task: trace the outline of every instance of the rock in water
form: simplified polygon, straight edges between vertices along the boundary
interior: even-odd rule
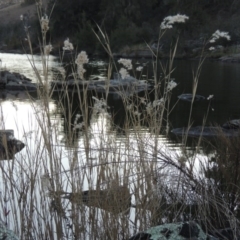
[[[4,90],[21,91],[37,91],[37,86],[35,83],[31,83],[31,79],[28,78],[21,74],[13,72],[10,72],[6,70],[2,71],[0,71],[0,90]]]
[[[240,129],[240,119],[233,119],[235,120],[231,120],[223,124],[222,127],[225,129]]]
[[[183,101],[186,101],[191,102],[193,99],[193,94],[182,94],[178,96],[179,99]],[[201,101],[205,100],[205,97],[200,95],[195,95],[194,101]]]
[[[115,186],[107,189],[101,190],[89,190],[81,192],[67,194],[67,195],[63,198],[68,199],[72,202],[81,204],[82,203],[89,207],[96,207],[115,214],[124,213],[128,214],[131,206],[131,195],[128,187],[126,186]]]
[[[176,240],[185,240],[189,239],[200,240],[205,240],[207,239],[207,235],[206,235],[198,224],[194,222],[188,222],[170,223],[152,227],[145,231],[141,233],[139,233],[129,239],[130,240],[157,240],[161,239]]]
[[[197,126],[195,127],[191,127],[190,129],[186,128],[176,128],[171,130],[171,133],[175,134],[176,136],[180,136],[185,137],[183,136],[194,137],[205,137],[205,138],[221,136],[222,135],[226,137],[235,137],[239,136],[240,133],[238,129],[230,128],[217,127],[205,126]]]
[[[15,154],[20,151],[25,147],[24,143],[14,137],[14,131],[12,130],[0,130],[0,160],[6,160],[13,159]]]

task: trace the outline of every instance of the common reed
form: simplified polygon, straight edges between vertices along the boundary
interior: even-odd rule
[[[63,54],[60,58],[70,54],[73,64],[71,80],[75,86],[74,91],[68,91],[67,86],[59,92],[54,92],[49,83],[49,55],[53,47],[46,41],[51,19],[43,11],[38,3],[42,37],[40,41],[43,75],[40,75],[35,65],[33,57],[29,58],[38,80],[39,88],[37,101],[31,100],[30,114],[27,118],[30,128],[24,129],[16,123],[26,147],[11,160],[0,162],[2,183],[1,188],[1,198],[2,220],[22,239],[128,239],[135,233],[154,225],[163,223],[190,220],[197,220],[207,232],[217,228],[230,227],[235,230],[238,225],[238,147],[231,149],[236,144],[223,137],[217,139],[217,144],[224,143],[230,152],[219,153],[220,147],[215,148],[215,159],[210,163],[206,156],[206,162],[199,162],[199,152],[189,155],[186,149],[186,142],[183,142],[182,148],[174,151],[163,142],[159,135],[169,133],[170,125],[169,115],[174,109],[170,95],[178,83],[171,77],[174,71],[173,64],[177,50],[179,35],[173,45],[167,65],[163,65],[158,52],[152,51],[153,59],[154,78],[152,82],[146,81],[153,85],[152,91],[143,92],[141,96],[134,96],[120,92],[119,96],[126,115],[123,124],[116,126],[113,121],[120,109],[111,109],[110,95],[109,91],[112,72],[118,72],[119,82],[144,70],[143,65],[134,69],[130,59],[115,60],[111,50],[107,35],[100,29],[95,34],[109,55],[109,65],[106,71],[106,82],[104,94],[88,91],[89,81],[85,80],[85,66],[90,60],[83,50],[75,57],[74,48],[69,39],[64,42]],[[158,46],[166,31],[176,23],[184,23],[188,18],[185,14],[166,17],[160,27]],[[193,103],[204,58],[201,58],[193,80]],[[29,31],[25,26],[31,56],[33,56]],[[217,31],[210,40],[215,40],[219,37],[229,37]],[[222,174],[229,185],[218,185]],[[77,85],[80,81],[86,85],[82,88]],[[191,109],[189,115],[189,129],[191,125]],[[235,165],[231,165],[232,161],[224,161],[229,156]],[[159,67],[163,75],[157,75]],[[232,180],[231,172],[236,171]],[[5,119],[1,119],[3,129]],[[229,168],[224,167],[229,164]],[[120,64],[121,68],[116,67]]]

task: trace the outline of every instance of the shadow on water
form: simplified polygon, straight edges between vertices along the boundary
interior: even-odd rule
[[[100,100],[102,96],[97,96],[89,91],[86,96],[85,93],[81,94],[74,92],[62,93],[56,92],[52,95],[52,99],[56,102],[59,113],[60,112],[63,123],[63,130],[67,140],[70,145],[74,146],[74,145],[82,134],[89,129],[91,123],[91,119],[93,118],[94,105],[95,101],[93,97],[95,97]],[[108,107],[106,110],[110,114],[112,122],[111,123],[112,126],[123,133],[122,128],[123,130],[126,114],[125,108],[123,103],[120,98],[116,100],[113,96],[109,96],[107,103]],[[96,116],[101,113],[96,112]],[[76,125],[81,126],[81,127],[76,128]]]
[[[65,144],[70,147],[74,147],[79,140],[91,127],[91,120],[96,116],[93,116],[93,110],[95,101],[93,97],[100,99],[106,96],[97,95],[92,92],[79,94],[75,92],[68,92],[68,94],[64,93],[55,92],[52,97],[57,105],[58,112],[59,112],[63,121],[63,129],[66,139]],[[131,122],[124,101],[115,94],[109,94],[107,102],[108,108],[106,109],[110,116],[109,128],[122,136],[126,134],[125,129],[130,129],[135,126],[136,122]],[[201,138],[201,142],[198,137],[188,137],[186,141],[181,136],[177,136],[171,133],[165,136],[171,145],[179,146],[179,143],[183,143],[189,150],[196,150],[196,146],[199,145],[204,154],[208,155],[214,152],[217,142],[217,138],[214,137],[210,138]],[[171,126],[186,126],[188,122],[190,103],[179,101],[174,110],[171,114],[170,117]],[[193,126],[203,126],[203,116],[211,106],[212,102],[205,100],[200,102],[195,102],[193,106],[192,119],[194,119]],[[144,104],[140,103],[140,99],[145,97],[144,93],[127,100],[130,102],[139,106],[139,110],[144,114]],[[149,127],[149,122],[143,120],[140,123],[142,127]],[[81,128],[73,129],[77,124],[84,123]],[[152,101],[153,96],[150,96],[149,101]],[[208,123],[211,126],[215,126],[214,124]]]
[[[32,91],[27,92],[23,91],[12,91],[0,90],[0,99],[3,101],[16,100],[20,100],[27,101],[31,99],[31,100],[35,100],[39,98],[37,91]]]
[[[206,100],[194,102],[191,117],[191,122],[192,126],[202,126],[205,120],[206,127],[217,124],[222,124],[228,120],[240,118],[239,105],[240,98],[239,95],[240,82],[238,77],[240,74],[240,68],[235,64],[230,64],[217,62],[205,61],[200,77],[197,92],[198,94],[207,98],[211,93],[215,97],[210,101]],[[186,127],[189,120],[189,114],[191,103],[186,101],[182,101],[177,98],[180,94],[192,93],[192,74],[199,61],[191,60],[176,60],[174,64],[175,71],[173,72],[171,77],[178,83],[177,87],[173,90],[171,98],[171,108],[173,108],[169,117],[170,130],[174,128]],[[69,92],[67,97],[58,93],[54,93],[52,97],[55,101],[64,123],[63,124],[64,134],[70,137],[77,119],[79,124],[84,120],[85,128],[89,127],[92,116],[92,110],[94,103],[92,96],[99,98],[106,96],[97,95],[93,93],[88,93],[88,97],[84,99],[84,94],[79,95],[76,93]],[[125,135],[124,130],[128,114],[126,110],[126,104],[120,98],[113,94],[108,96],[108,112],[110,113],[113,127],[119,133]],[[106,61],[96,60],[89,66],[88,79],[104,79],[106,74],[107,65]],[[0,98],[3,100],[22,100],[29,99],[28,93],[20,92],[4,92],[0,91]],[[140,102],[140,98],[145,98],[144,93],[140,93],[138,97],[128,99],[128,103],[133,103],[138,106],[138,112],[143,111],[144,107]],[[146,66],[143,74],[147,70],[147,75],[142,75],[140,79],[152,79],[154,75],[152,69],[150,61]],[[167,136],[170,141],[177,142],[182,141],[171,135]],[[30,99],[38,99],[37,93],[30,93]],[[140,125],[148,127],[149,123],[143,120]],[[135,68],[138,64],[143,65],[141,61],[137,60],[135,63]],[[154,101],[153,94],[149,96],[149,101]],[[82,130],[76,130],[81,133]],[[161,74],[161,69],[158,73]]]
[[[92,117],[93,119],[94,104],[96,103],[97,99],[101,100],[107,97],[103,94],[97,94],[91,91],[78,93],[73,91],[66,92],[53,92],[52,98],[55,102],[57,104],[57,108],[61,115],[63,122],[63,130],[65,135],[69,141],[70,145],[74,145],[79,137],[84,133],[84,131],[89,129],[91,122]],[[125,130],[134,127],[137,122],[129,117],[130,113],[126,109],[126,102],[117,94],[109,94],[107,100],[107,108],[105,109],[108,113],[111,119],[109,128],[113,130],[118,134],[125,135]],[[145,104],[141,103],[141,99],[145,98],[145,93],[143,92],[138,95],[127,98],[127,102],[137,106],[139,112],[143,111]],[[141,126],[146,126],[150,125],[145,121],[141,121]],[[76,124],[82,127],[75,128]],[[97,112],[96,115],[101,114]]]

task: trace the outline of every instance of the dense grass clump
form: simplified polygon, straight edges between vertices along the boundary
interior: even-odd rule
[[[160,134],[168,134],[170,129],[169,115],[174,109],[171,99],[172,92],[178,84],[172,79],[173,65],[176,54],[179,36],[172,47],[167,65],[160,62],[158,50],[152,51],[154,78],[151,82],[152,89],[137,95],[119,93],[122,109],[126,115],[120,126],[116,126],[114,119],[117,113],[109,106],[112,72],[118,72],[119,82],[137,75],[141,76],[142,66],[134,67],[130,59],[119,59],[117,63],[112,54],[108,37],[98,25],[93,32],[109,56],[109,64],[106,70],[105,91],[101,96],[98,92],[89,92],[87,87],[90,81],[85,80],[86,69],[89,59],[86,51],[81,51],[72,62],[72,74],[60,81],[73,81],[76,85],[75,91],[70,91],[66,88],[56,94],[51,87],[49,76],[49,57],[52,47],[47,37],[49,30],[49,17],[39,9],[39,17],[42,35],[41,46],[42,72],[39,72],[33,57],[29,59],[35,72],[39,86],[37,103],[31,100],[31,113],[26,120],[34,131],[17,126],[24,135],[25,149],[15,156],[13,160],[0,162],[2,185],[1,207],[6,210],[3,215],[5,223],[23,239],[128,239],[135,233],[157,224],[188,220],[198,221],[204,229],[209,232],[217,228],[229,227],[233,230],[237,229],[239,216],[238,205],[239,191],[238,180],[239,176],[238,165],[238,138],[228,139],[219,134],[212,159],[198,157],[202,137],[199,140],[195,151],[190,155],[187,148],[187,139],[183,139],[181,146],[178,150],[173,151],[161,141]],[[181,24],[188,20],[187,15],[167,16],[162,22],[157,43],[158,47],[165,33],[177,23]],[[199,77],[205,57],[201,57],[193,78],[193,96],[196,95]],[[227,33],[217,31],[202,48],[204,54],[206,45],[220,38],[230,38]],[[74,50],[73,44],[67,39],[61,57]],[[27,28],[26,36],[29,46],[30,54],[33,54],[31,36]],[[188,129],[190,128],[192,120],[191,114],[194,96],[189,114]],[[52,99],[57,101],[59,112],[52,105]],[[80,89],[78,82],[87,84]],[[62,137],[62,129],[67,134]],[[160,67],[162,74],[157,75]],[[1,119],[3,127],[5,119]]]

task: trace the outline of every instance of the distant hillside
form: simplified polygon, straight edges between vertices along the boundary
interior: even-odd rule
[[[29,17],[32,18],[36,18],[37,16],[36,6],[35,2],[34,4],[27,5],[23,4],[24,0],[0,0],[0,25],[5,25],[17,23],[20,19],[20,15],[23,14],[29,14]],[[43,2],[47,7],[47,4],[48,0],[43,0]]]
[[[20,20],[20,15],[27,14],[29,18],[29,32],[31,35],[32,42],[34,47],[37,47],[38,43],[39,31],[39,24],[37,14],[37,8],[35,3],[28,5],[26,4],[26,0],[22,3],[23,0],[0,0],[2,8],[0,8],[0,50],[4,51],[17,50],[23,50],[23,44],[25,44],[24,40],[26,37],[26,33],[23,24]],[[43,0],[43,3],[46,9],[48,0]]]
[[[128,46],[138,45],[145,42],[152,43],[158,39],[159,27],[164,18],[170,15],[183,14],[189,15],[189,20],[184,24],[179,24],[173,29],[168,31],[164,38],[164,46],[170,45],[178,33],[181,37],[180,45],[184,48],[190,41],[194,44],[194,48],[199,48],[203,40],[209,37],[217,30],[229,32],[232,40],[226,44],[240,42],[240,29],[239,25],[240,17],[240,0],[147,0],[96,0],[78,1],[74,0],[62,1],[51,1],[52,3],[56,3],[54,9],[51,19],[51,35],[52,39],[56,39],[67,36],[72,40],[74,44],[88,51],[92,51],[99,46],[96,39],[92,33],[92,28],[97,31],[96,22],[107,33],[113,50],[117,51]]]
[[[0,0],[0,9],[6,8],[7,7],[11,5],[18,4],[23,2],[23,0]]]
[[[189,20],[184,24],[179,24],[165,34],[161,44],[166,50],[173,43],[179,33],[181,37],[179,43],[179,47],[185,51],[201,47],[203,40],[210,37],[212,33],[217,30],[229,32],[231,36],[231,41],[222,44],[240,44],[240,29],[239,25],[240,17],[240,0],[152,0],[57,0],[43,0],[47,15],[51,15],[50,22],[50,28],[47,35],[48,40],[53,44],[55,50],[68,37],[75,46],[88,52],[94,53],[94,52],[103,50],[92,30],[98,31],[98,24],[108,36],[113,51],[118,52],[122,49],[147,43],[154,44],[158,38],[159,31],[159,27],[164,18],[170,15],[183,14],[189,15]],[[21,0],[2,0],[2,4],[11,3],[8,7],[0,8],[0,46],[4,44],[9,48],[20,48],[25,34],[19,20],[20,15],[26,13],[30,16],[29,21],[31,36],[36,38],[33,41],[37,46],[40,33],[39,25],[36,21],[36,4],[26,6],[19,3]],[[52,14],[51,13],[53,5],[54,7]],[[24,2],[29,1],[33,0],[24,0]]]

